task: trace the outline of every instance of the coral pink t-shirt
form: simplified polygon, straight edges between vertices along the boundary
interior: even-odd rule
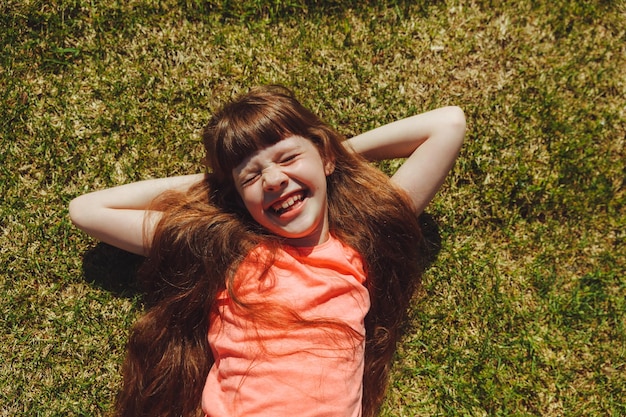
[[[338,330],[332,327],[316,326],[289,328],[280,328],[250,319],[242,308],[232,302],[226,291],[218,296],[216,309],[212,315],[208,338],[215,360],[206,381],[202,398],[203,411],[210,417],[266,416],[331,417],[356,417],[361,415],[362,386],[365,335],[364,318],[370,307],[369,295],[364,285],[365,276],[362,261],[358,253],[331,236],[327,242],[312,248],[283,247],[275,256],[275,260],[264,275],[266,250],[258,248],[248,255],[237,271],[235,282],[235,294],[241,301],[278,303],[295,312],[304,320],[326,320],[347,324],[355,333]]]

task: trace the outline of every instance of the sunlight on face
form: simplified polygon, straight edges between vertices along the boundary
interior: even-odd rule
[[[278,142],[255,152],[243,160],[232,172],[237,190],[250,214],[261,225],[274,234],[286,238],[288,243],[294,246],[314,246],[328,240],[328,223],[326,187],[326,178],[333,170],[333,165],[323,161],[317,147],[310,141],[300,136],[290,136]]]

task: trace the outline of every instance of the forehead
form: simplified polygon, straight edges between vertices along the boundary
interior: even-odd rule
[[[285,138],[275,143],[255,151],[243,159],[242,162],[233,168],[233,174],[237,175],[248,171],[262,169],[268,164],[273,163],[279,158],[290,152],[308,152],[313,151],[319,153],[316,146],[310,141],[300,136],[293,135]]]

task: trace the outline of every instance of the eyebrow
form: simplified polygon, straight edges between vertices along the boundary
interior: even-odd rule
[[[236,173],[236,176],[238,180],[242,181],[246,179],[246,177],[255,173],[258,171],[257,166],[251,167],[246,166],[240,171]],[[237,168],[235,168],[235,171],[237,171]]]
[[[284,145],[282,148],[278,148],[276,152],[276,159],[282,158],[286,154],[294,152],[302,152],[306,150],[300,143],[296,143]],[[239,173],[238,171],[237,177],[242,180],[245,179],[244,177],[256,171],[260,168],[258,163],[254,163],[253,167],[244,167]],[[284,139],[271,146],[274,146],[285,142],[287,141]],[[237,171],[237,166],[232,169]]]

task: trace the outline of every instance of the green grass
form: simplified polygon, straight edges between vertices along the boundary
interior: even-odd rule
[[[468,119],[468,139],[453,173],[428,211],[437,221],[442,243],[438,258],[426,273],[423,293],[412,308],[412,325],[399,350],[383,416],[626,416],[626,217],[624,213],[626,172],[626,4],[622,1],[380,1],[248,0],[244,1],[172,0],[162,1],[6,0],[0,4],[0,307],[2,313],[0,355],[0,416],[104,415],[109,408],[120,381],[119,370],[128,329],[142,309],[132,278],[139,259],[91,240],[71,226],[67,218],[67,202],[86,191],[151,177],[199,171],[202,154],[198,133],[216,105],[255,84],[280,83],[293,87],[304,103],[347,136],[396,119],[447,104],[463,106]],[[398,165],[394,161],[380,165],[391,173]]]

